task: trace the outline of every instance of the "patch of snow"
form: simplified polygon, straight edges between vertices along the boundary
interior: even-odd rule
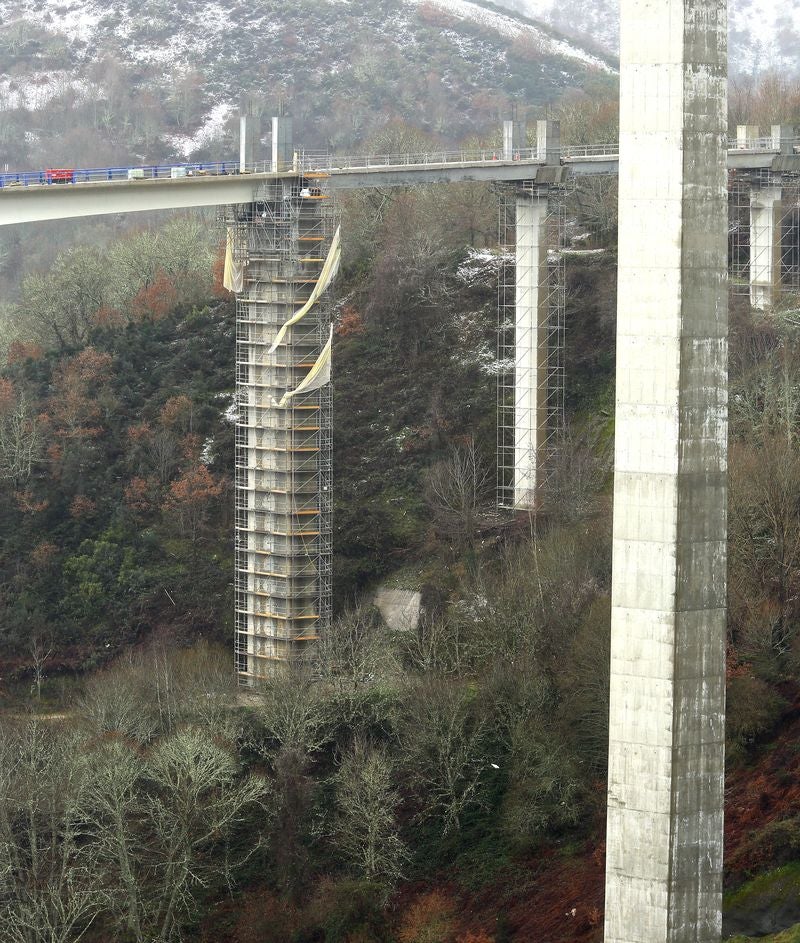
[[[467,257],[459,265],[456,273],[458,278],[466,285],[473,285],[494,276],[500,264],[513,258],[510,253],[501,253],[488,249],[472,249],[468,250]]]
[[[106,11],[98,8],[88,0],[23,0],[13,3],[3,0],[0,4],[0,23],[7,25],[22,19],[40,24],[53,32],[60,33],[71,39],[83,42],[89,42],[95,33],[98,23],[106,16]]]
[[[515,369],[515,361],[509,358],[501,359],[492,358],[479,364],[481,371],[487,375],[491,376],[512,375]]]
[[[209,465],[213,462],[212,448],[213,450],[214,438],[212,436],[205,439],[203,443],[200,455],[200,461],[205,465]]]
[[[197,130],[191,135],[171,135],[165,136],[165,141],[170,144],[177,153],[188,159],[197,151],[221,137],[228,119],[235,109],[233,104],[223,101],[214,106]]]
[[[238,410],[238,405],[235,398],[235,395],[231,395],[231,401],[227,408],[223,411],[223,416],[226,421],[231,424],[235,424],[238,420],[239,411]]]
[[[32,110],[40,109],[53,99],[70,91],[82,99],[90,94],[88,84],[72,77],[71,72],[64,70],[55,70],[50,72],[40,71],[26,73],[24,77],[15,78],[4,74],[0,75],[0,112],[21,108]]]

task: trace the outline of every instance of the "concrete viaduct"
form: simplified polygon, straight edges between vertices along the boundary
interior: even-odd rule
[[[329,617],[330,489],[330,305],[324,293],[338,263],[339,235],[326,200],[333,188],[402,186],[470,180],[516,183],[515,373],[513,506],[531,507],[538,487],[538,456],[547,416],[541,374],[547,340],[547,195],[569,176],[619,173],[619,297],[617,350],[610,725],[605,943],[719,943],[721,930],[726,552],[728,170],[753,177],[749,199],[750,297],[754,308],[768,308],[779,277],[781,178],[800,175],[799,143],[791,129],[776,126],[767,140],[748,127],[727,141],[726,0],[623,0],[621,18],[621,130],[619,147],[580,153],[560,146],[555,125],[538,123],[536,149],[519,148],[507,123],[501,153],[427,155],[334,161],[332,166],[294,155],[282,119],[274,119],[270,170],[254,162],[245,127],[239,174],[113,181],[91,178],[72,185],[0,186],[0,225],[113,213],[220,205],[228,233],[227,280],[237,290],[236,573],[237,670],[248,682],[269,675],[272,665],[314,644]]]

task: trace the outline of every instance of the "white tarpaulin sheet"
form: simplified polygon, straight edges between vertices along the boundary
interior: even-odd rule
[[[279,402],[278,406],[284,406],[291,397],[307,392],[316,391],[331,381],[331,358],[333,329],[331,325],[329,339],[316,361],[308,374],[295,390],[287,392]]]
[[[238,293],[242,291],[243,285],[243,273],[244,267],[241,262],[234,260],[233,255],[233,245],[234,237],[233,230],[229,228],[227,232],[226,248],[224,264],[223,279],[223,287],[232,292]]]
[[[280,344],[289,328],[296,324],[306,315],[335,278],[339,268],[341,253],[340,228],[337,228],[319,278],[309,298],[301,308],[281,327],[275,340],[270,349],[270,353],[274,353]]]

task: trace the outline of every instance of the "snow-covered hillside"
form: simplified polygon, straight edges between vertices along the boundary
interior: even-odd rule
[[[540,26],[516,17],[507,15],[469,0],[432,0],[433,5],[460,19],[474,22],[511,38],[526,37],[556,54],[577,59],[605,71],[611,71],[607,60],[587,51],[581,44],[555,37],[543,26],[545,19],[539,18]],[[416,0],[407,0],[407,6],[414,7],[420,5]],[[519,10],[528,20],[530,12]],[[514,6],[509,6],[510,11],[514,12]]]
[[[800,71],[800,5],[786,0],[729,0],[730,67],[732,72],[753,72],[773,67],[786,68],[794,72]],[[608,49],[617,51],[619,38],[619,0],[495,0],[499,6],[551,24],[571,36],[594,39]]]
[[[126,57],[139,62],[174,62],[195,58],[210,50],[216,37],[238,31],[246,33],[277,31],[283,26],[265,3],[258,6],[234,0],[223,5],[215,0],[200,0],[189,5],[179,2],[110,3],[106,0],[0,0],[0,27],[24,20],[40,24],[50,31],[63,34],[74,43],[90,48],[99,36],[113,29]],[[589,52],[580,44],[553,35],[543,22],[538,25],[469,0],[397,0],[391,23],[398,28],[398,43],[407,29],[409,19],[417,16],[420,7],[446,12],[456,21],[469,22],[508,38],[526,37],[540,45],[548,53],[577,60],[603,70],[609,70],[607,60]],[[326,0],[351,12],[358,12],[367,0]],[[301,11],[297,23],[313,29],[313,21],[304,20]],[[147,41],[142,41],[142,29],[147,27]],[[285,3],[286,11],[292,11],[292,2]],[[331,50],[331,59],[336,60],[336,50]]]
[[[547,24],[501,11],[488,0],[258,0],[103,0],[0,0],[0,165],[135,159],[145,162],[176,156],[199,158],[231,152],[236,131],[232,116],[242,94],[252,95],[267,108],[286,104],[295,118],[296,135],[309,147],[352,147],[396,121],[452,141],[497,126],[514,99],[536,107],[558,102],[566,90],[614,73],[614,58],[566,37]]]

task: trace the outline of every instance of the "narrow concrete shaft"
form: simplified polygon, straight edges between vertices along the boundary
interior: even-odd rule
[[[751,306],[758,310],[766,310],[771,308],[780,285],[781,275],[782,205],[780,187],[765,187],[752,190],[750,204],[750,294]]]
[[[621,0],[621,111],[618,328],[608,816],[605,943],[716,943],[720,940],[724,753],[724,654],[726,583],[727,298],[726,293],[726,2],[717,0]]]
[[[534,508],[542,446],[547,433],[548,361],[548,320],[549,308],[548,285],[547,234],[548,199],[545,192],[519,196],[516,202],[515,331],[514,418],[514,506],[521,509]]]

